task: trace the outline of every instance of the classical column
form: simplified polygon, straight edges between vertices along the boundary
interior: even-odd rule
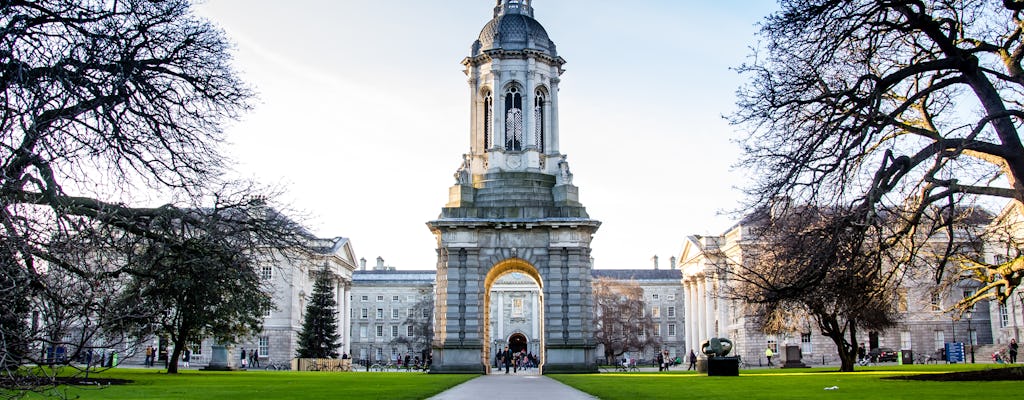
[[[695,342],[697,337],[697,318],[695,304],[696,295],[694,294],[696,289],[694,282],[688,277],[685,284],[686,296],[686,323],[687,329],[686,336],[688,345],[690,349],[697,349],[697,343]]]
[[[712,281],[710,275],[705,275],[703,283],[704,283],[704,300],[705,312],[707,320],[706,324],[706,328],[704,332],[707,338],[715,337],[715,315],[713,307],[714,307],[714,295],[713,290],[714,286]]]
[[[347,353],[352,357],[351,348],[352,336],[351,332],[352,328],[351,316],[352,312],[351,293],[351,281],[343,281],[343,290],[342,297],[344,305],[342,309],[343,341],[343,352]]]
[[[695,338],[695,342],[698,346],[702,341],[706,339],[706,330],[707,316],[705,313],[706,307],[705,309],[706,298],[704,294],[705,289],[703,279],[699,276],[694,276],[695,284],[697,288],[695,292],[696,296],[695,302],[697,319],[697,334]]]
[[[504,304],[505,304],[503,291],[497,291],[497,311],[495,317],[497,321],[496,337],[505,340],[504,325]]]

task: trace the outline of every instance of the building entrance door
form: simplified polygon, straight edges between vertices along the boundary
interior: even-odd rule
[[[528,340],[522,333],[516,333],[510,336],[508,343],[509,350],[513,353],[518,353],[524,351],[527,347]]]

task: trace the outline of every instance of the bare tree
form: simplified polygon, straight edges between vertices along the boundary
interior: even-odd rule
[[[222,139],[221,124],[248,109],[252,94],[230,66],[229,45],[221,31],[192,14],[189,0],[42,0],[0,2],[0,174],[0,300],[8,306],[0,322],[0,361],[6,374],[0,386],[22,390],[44,387],[54,381],[25,380],[18,367],[27,363],[68,363],[82,351],[123,342],[127,338],[101,330],[124,316],[110,313],[108,305],[134,274],[131,261],[139,243],[180,243],[154,222],[189,219],[189,212],[214,202],[203,198],[218,189],[226,162],[219,149]],[[157,195],[183,206],[146,207],[146,199]],[[64,357],[46,357],[48,349],[62,350]]]
[[[646,306],[644,301],[643,290],[636,281],[625,281],[606,278],[598,278],[593,281],[593,296],[595,305],[594,328],[596,343],[603,346],[606,362],[610,363],[628,351],[643,351],[649,348],[660,349],[660,337],[655,334],[658,327],[650,314],[645,312]]]
[[[742,163],[761,173],[749,191],[754,205],[766,206],[781,195],[809,204],[852,205],[860,225],[875,225],[880,217],[894,227],[877,240],[882,248],[925,243],[917,240],[919,225],[942,220],[951,229],[948,210],[968,208],[979,202],[1024,200],[1024,153],[1018,129],[1024,118],[1024,17],[1024,1],[1007,0],[780,0],[780,10],[766,19],[762,26],[763,50],[755,53],[751,62],[738,68],[751,79],[738,93],[738,110],[730,120],[750,130],[750,137],[741,141],[747,153]],[[991,297],[1005,302],[1019,284],[1024,265],[1019,255],[994,266],[976,258],[974,267],[983,267],[975,277],[989,288],[959,304],[961,308]],[[942,260],[936,279],[941,281],[948,257]],[[899,250],[912,258],[915,252]]]
[[[835,345],[841,362],[841,372],[854,371],[859,330],[883,330],[895,325],[897,317],[895,304],[898,284],[903,271],[888,264],[885,255],[872,252],[870,228],[852,223],[857,220],[836,209],[823,210],[811,207],[800,207],[787,214],[772,216],[766,213],[754,223],[758,237],[747,248],[748,255],[743,262],[733,262],[727,276],[731,282],[725,296],[745,301],[765,331],[770,333],[803,332],[813,323],[821,334],[831,339]]]
[[[431,348],[431,344],[433,340],[433,320],[434,300],[432,295],[429,295],[416,303],[412,308],[413,312],[403,322],[404,325],[412,327],[412,336],[400,336],[390,341],[391,346],[400,345],[405,345],[414,350],[423,363],[427,361]],[[431,294],[429,291],[421,294]]]

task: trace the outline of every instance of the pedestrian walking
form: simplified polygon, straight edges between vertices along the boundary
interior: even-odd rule
[[[1016,360],[1018,352],[1018,344],[1015,338],[1012,338],[1009,345],[1009,361],[1012,365],[1012,363],[1016,363]]]
[[[767,359],[767,363],[768,367],[773,365],[771,360],[774,355],[774,353],[771,348],[772,347],[768,346],[765,351],[765,355]]]
[[[689,365],[687,370],[696,370],[696,365],[697,357],[693,349],[691,349],[689,354],[688,357]]]
[[[191,352],[189,348],[185,348],[183,353],[182,356],[182,360],[184,368],[189,368],[190,366],[190,360]]]

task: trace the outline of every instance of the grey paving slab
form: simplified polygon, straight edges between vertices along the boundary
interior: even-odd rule
[[[520,400],[525,399],[536,400],[547,399],[570,400],[593,400],[597,398],[545,376],[530,374],[515,375],[511,374],[493,374],[478,377],[454,387],[431,398],[431,400],[498,400],[511,399]]]

